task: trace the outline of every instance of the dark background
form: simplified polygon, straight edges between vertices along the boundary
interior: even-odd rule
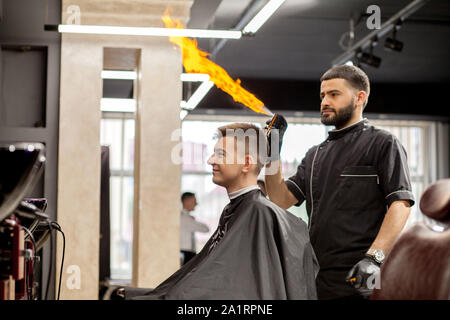
[[[332,65],[332,61],[345,51],[338,43],[343,34],[349,30],[349,20],[351,16],[361,19],[355,29],[355,42],[371,32],[366,25],[367,18],[363,15],[369,5],[376,4],[381,8],[381,25],[413,0],[380,0],[375,2],[364,0],[343,0],[339,1],[321,0],[287,0],[253,37],[245,37],[239,40],[229,40],[211,59],[226,69],[233,78],[241,78],[243,87],[256,95],[270,110],[319,111],[319,100],[320,76]],[[382,59],[380,68],[362,65],[370,79],[372,88],[366,112],[446,116],[450,115],[444,94],[450,89],[450,64],[449,60],[450,44],[450,0],[431,0],[405,20],[397,34],[397,39],[405,43],[402,52],[389,52],[384,49],[384,41],[390,34],[381,38],[373,53]],[[191,9],[191,18],[187,27],[194,28],[233,29],[255,1],[247,0],[196,0]],[[238,109],[243,107],[214,87],[199,105],[198,109]],[[213,53],[218,41],[199,39],[199,48]]]

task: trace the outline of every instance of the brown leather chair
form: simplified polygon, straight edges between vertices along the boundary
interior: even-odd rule
[[[420,199],[420,209],[427,216],[448,225],[446,230],[437,230],[421,222],[414,225],[401,234],[392,247],[381,269],[381,275],[380,288],[374,290],[371,299],[427,299],[450,300],[450,228],[448,228],[450,221],[450,179],[443,179],[428,187]]]

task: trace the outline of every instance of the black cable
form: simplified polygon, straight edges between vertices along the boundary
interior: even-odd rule
[[[22,229],[27,232],[33,244],[32,256],[31,257],[34,266],[35,253],[36,251],[36,242],[34,237],[28,228],[21,226]],[[31,300],[32,300],[32,291],[33,289],[31,287],[31,295],[30,292],[30,286],[28,274],[28,270],[27,272],[26,279],[26,290],[28,295],[28,299]],[[28,268],[28,262],[26,265],[27,265]],[[30,285],[33,286],[33,283]]]
[[[63,243],[62,258],[60,270],[59,283],[58,287],[58,291],[57,300],[60,300],[60,296],[62,277],[63,269],[65,253],[65,235],[60,226],[57,222],[53,221],[52,224],[55,225],[55,229],[61,233],[63,238]]]
[[[49,299],[48,298],[48,293],[50,285],[52,272],[53,262],[53,241],[52,226],[52,222],[49,220],[47,220],[49,228],[50,238],[50,263],[48,275],[46,291],[45,296],[45,300]]]
[[[34,252],[36,249],[36,242],[34,237],[29,229],[23,226],[20,227],[25,231],[26,231],[30,238],[32,242],[34,247],[33,248],[33,254],[34,256]]]

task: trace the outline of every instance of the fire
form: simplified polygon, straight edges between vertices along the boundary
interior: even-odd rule
[[[242,87],[240,79],[233,80],[224,69],[207,58],[210,54],[203,51],[198,48],[196,40],[184,37],[169,37],[170,41],[180,47],[182,51],[182,59],[185,70],[189,73],[202,73],[210,75],[210,80],[220,89],[232,96],[235,101],[243,104],[254,111],[259,113],[268,114],[264,109],[264,103],[258,99],[251,93]],[[167,9],[162,18],[166,28],[184,28],[180,21],[171,19]]]

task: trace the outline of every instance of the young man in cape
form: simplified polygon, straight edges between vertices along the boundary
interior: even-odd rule
[[[213,154],[207,162],[212,166],[213,182],[227,189],[230,202],[223,210],[217,229],[201,251],[194,258],[154,289],[128,288],[124,290],[125,299],[285,299],[316,299],[315,277],[318,271],[318,264],[310,242],[306,223],[268,200],[257,186],[257,178],[263,166],[266,156],[266,139],[261,129],[253,125],[238,123],[218,128],[218,139]]]

